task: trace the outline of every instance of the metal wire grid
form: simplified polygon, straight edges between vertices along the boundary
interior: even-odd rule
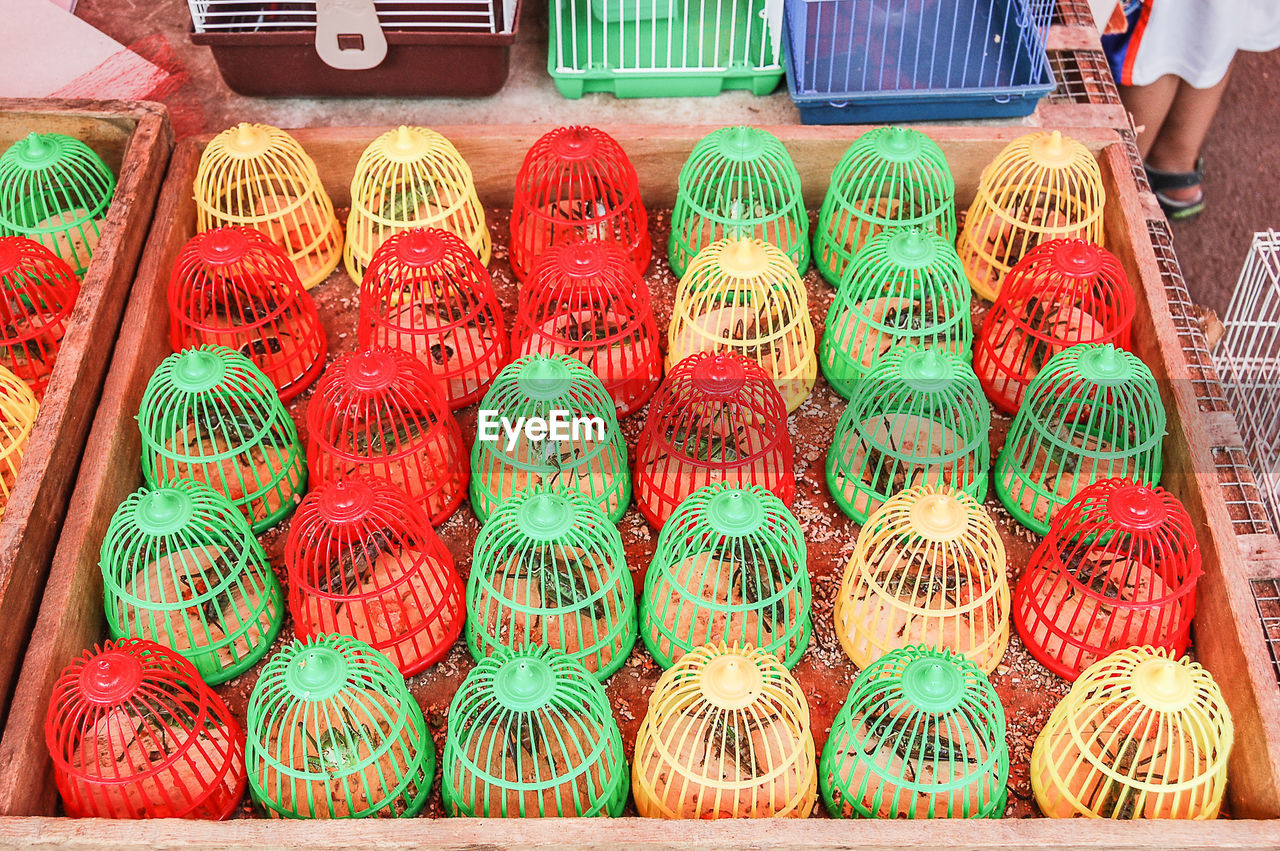
[[[1219,487],[1232,520],[1233,530],[1237,535],[1271,534],[1272,528],[1268,513],[1258,483],[1250,469],[1248,454],[1242,446],[1213,446],[1210,450],[1217,474]]]
[[[1278,686],[1280,686],[1280,579],[1256,579],[1252,581],[1252,589],[1264,634],[1264,638],[1270,652]]]
[[[1056,25],[1077,26],[1085,26],[1094,27],[1095,23],[1087,0],[1057,0],[1051,22]]]
[[[1057,82],[1057,88],[1047,96],[1047,101],[1053,103],[1078,103],[1098,105],[1117,105],[1121,102],[1103,52],[1097,50],[1059,49],[1048,51],[1049,65]]]
[[[1143,160],[1136,143],[1136,133],[1129,129],[1123,129],[1118,131],[1130,163],[1132,175],[1140,195],[1150,195],[1152,191],[1147,176]]]
[[[274,2],[243,0],[188,0],[195,32],[252,32],[314,30],[316,26],[317,0],[292,0],[288,2]],[[498,0],[376,0],[375,6],[381,26],[387,30],[493,32],[505,31]]]

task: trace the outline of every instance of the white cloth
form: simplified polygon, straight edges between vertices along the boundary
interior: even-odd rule
[[[1222,81],[1237,50],[1269,51],[1280,47],[1280,0],[1148,0],[1151,8],[1142,10],[1130,43],[1126,66],[1131,85],[1148,85],[1165,75],[1174,74],[1196,88],[1208,88]]]

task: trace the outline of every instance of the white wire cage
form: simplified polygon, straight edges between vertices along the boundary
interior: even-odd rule
[[[1212,353],[1227,400],[1234,413],[1250,465],[1273,528],[1280,529],[1280,232],[1270,230],[1256,233],[1223,320],[1224,333]]]
[[[515,0],[360,0],[373,8],[383,31],[509,33],[514,20]],[[187,0],[195,32],[267,32],[314,31],[318,26],[319,7],[327,6],[333,0],[291,0],[287,2],[268,2],[248,0]]]

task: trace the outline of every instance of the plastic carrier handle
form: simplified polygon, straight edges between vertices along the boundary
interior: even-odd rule
[[[316,24],[315,45],[317,54],[330,67],[340,70],[367,70],[377,66],[385,59],[387,52],[387,41],[379,22],[374,0],[316,0]]]

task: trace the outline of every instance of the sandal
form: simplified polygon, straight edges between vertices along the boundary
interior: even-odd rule
[[[1170,220],[1188,220],[1200,214],[1205,208],[1205,196],[1202,188],[1196,198],[1191,200],[1183,200],[1172,198],[1165,194],[1166,190],[1187,188],[1200,186],[1203,179],[1203,157],[1197,160],[1195,171],[1189,172],[1170,172],[1144,166],[1148,181],[1163,211]]]

